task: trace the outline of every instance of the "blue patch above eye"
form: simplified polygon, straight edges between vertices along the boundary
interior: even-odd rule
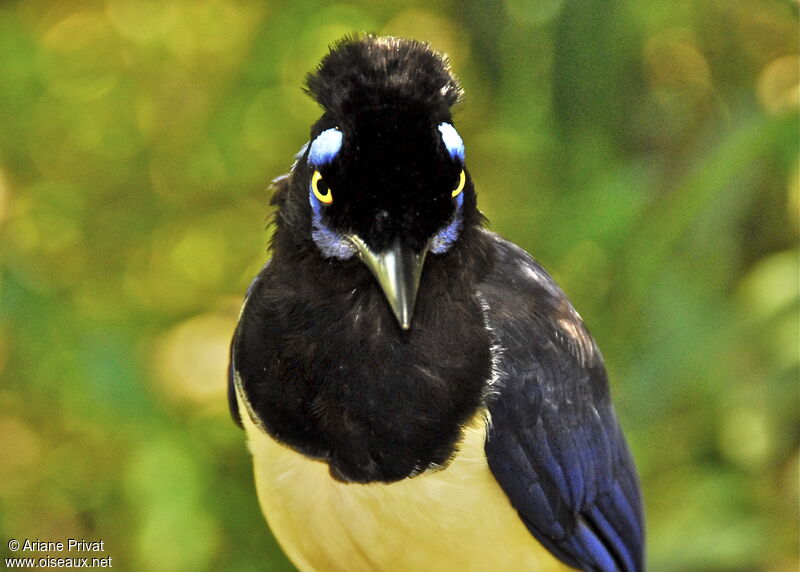
[[[438,127],[439,132],[441,133],[442,139],[452,159],[457,159],[463,163],[465,156],[465,149],[463,141],[453,125],[443,122]]]
[[[342,132],[335,128],[331,128],[322,132],[311,142],[309,151],[308,162],[317,167],[330,163],[335,157],[341,148],[343,136]]]

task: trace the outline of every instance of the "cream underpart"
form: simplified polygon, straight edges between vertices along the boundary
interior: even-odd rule
[[[260,505],[271,529],[287,555],[301,571],[524,571],[569,570],[551,555],[529,532],[490,472],[484,452],[486,428],[482,417],[467,428],[458,454],[446,469],[388,484],[343,484],[330,478],[327,464],[310,459],[275,441],[251,421],[239,387],[238,399],[254,462],[255,479]]]

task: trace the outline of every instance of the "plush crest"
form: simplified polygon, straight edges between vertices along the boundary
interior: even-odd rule
[[[462,91],[451,71],[446,57],[434,51],[427,43],[391,37],[361,36],[346,37],[333,46],[330,53],[323,59],[315,73],[309,74],[307,81],[308,92],[331,115],[338,118],[345,118],[364,109],[400,106],[407,108],[411,106],[441,114],[447,114],[450,107],[460,99]]]

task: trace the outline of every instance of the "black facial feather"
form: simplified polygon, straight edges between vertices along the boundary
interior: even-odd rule
[[[461,97],[461,90],[444,57],[422,42],[366,35],[347,38],[337,43],[315,72],[308,77],[308,92],[324,107],[324,114],[311,129],[311,142],[323,131],[334,127],[344,132],[342,148],[334,160],[320,169],[326,184],[333,192],[333,203],[323,209],[322,219],[326,226],[340,233],[355,232],[376,251],[382,250],[397,236],[416,249],[421,249],[436,232],[447,225],[456,214],[450,194],[463,166],[449,155],[437,126],[444,122],[452,123],[450,108]],[[308,207],[308,189],[313,170],[305,154],[297,163],[292,173],[281,218],[290,218],[295,222],[288,226],[299,244],[310,240],[311,213]],[[464,193],[464,204],[460,214],[465,228],[482,222],[470,180]]]
[[[344,133],[344,143],[338,157],[322,171],[334,194],[334,203],[323,212],[326,223],[334,229],[344,232],[355,231],[375,250],[381,250],[399,233],[408,244],[421,249],[436,231],[448,223],[454,214],[450,193],[461,167],[449,157],[437,127],[441,122],[451,122],[450,108],[460,97],[461,89],[451,72],[446,59],[421,41],[368,36],[347,38],[337,44],[307,81],[309,93],[323,106],[326,113],[312,130],[312,138],[324,129],[335,126]],[[470,218],[475,211],[473,199],[464,211]]]
[[[374,250],[382,250],[397,234],[415,248],[420,249],[435,232],[447,224],[456,213],[450,193],[462,167],[447,155],[434,122],[406,109],[384,108],[370,113],[365,112],[345,129],[345,140],[339,157],[322,172],[334,194],[334,203],[325,209],[324,217],[330,226],[343,232],[356,231]],[[470,198],[462,213],[473,222],[476,211],[474,200]],[[469,190],[465,197],[473,195]]]

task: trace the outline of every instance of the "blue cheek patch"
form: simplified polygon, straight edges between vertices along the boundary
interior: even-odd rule
[[[459,236],[463,225],[463,221],[461,207],[463,203],[463,193],[457,197],[457,209],[452,220],[447,226],[443,228],[435,235],[431,241],[429,251],[435,254],[442,254],[448,251]]]
[[[352,243],[339,233],[326,226],[322,219],[321,203],[311,191],[309,194],[309,201],[312,209],[311,234],[313,240],[323,256],[327,258],[348,259],[356,254],[356,250]]]
[[[452,220],[433,237],[430,244],[430,251],[435,254],[442,254],[448,251],[459,236],[461,232],[463,224],[462,207],[465,193],[461,192],[456,196],[456,211]],[[450,123],[444,122],[437,126],[443,142],[451,158],[463,164],[465,157],[465,147],[462,139],[454,127]]]
[[[439,132],[451,158],[459,161],[463,163],[465,156],[465,147],[462,139],[454,127],[450,123],[443,122],[438,127]]]
[[[311,232],[312,238],[324,257],[329,258],[348,259],[352,257],[356,252],[354,245],[341,234],[329,228],[322,220],[321,203],[316,197],[313,192],[309,192],[309,200],[312,210]]]
[[[311,206],[314,216],[321,216],[321,204],[322,204],[313,192],[314,191],[309,187],[309,202]]]
[[[325,258],[335,258],[344,260],[352,257],[356,252],[354,245],[341,234],[332,230],[323,223],[320,212],[316,209],[312,215],[312,238],[322,254]]]
[[[342,145],[343,136],[342,132],[335,128],[331,128],[322,132],[311,142],[309,152],[308,160],[313,166],[318,167],[330,163],[336,156],[340,150]]]
[[[356,254],[355,246],[342,235],[326,226],[322,219],[322,204],[309,187],[309,200],[312,211],[312,227],[311,232],[312,238],[324,257],[329,258],[347,259]],[[309,145],[308,154],[308,162],[315,168],[329,164],[337,155],[341,149],[343,138],[342,132],[334,127],[321,132]]]

